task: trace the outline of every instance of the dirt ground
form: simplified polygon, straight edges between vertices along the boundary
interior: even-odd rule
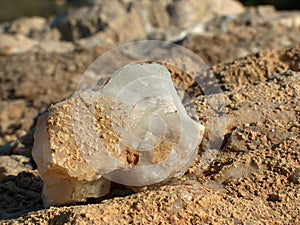
[[[280,23],[265,24],[252,20],[228,21],[226,32],[220,30],[221,18],[210,21],[212,35],[189,34],[180,44],[190,49],[203,58],[211,68],[221,87],[225,101],[222,109],[226,118],[224,139],[216,157],[204,171],[198,169],[202,166],[202,150],[214,131],[212,120],[219,112],[214,112],[208,119],[209,105],[207,99],[191,84],[187,89],[199,111],[199,121],[206,126],[206,133],[195,162],[182,178],[177,178],[137,193],[117,184],[113,185],[110,194],[100,199],[90,199],[85,203],[76,205],[43,209],[42,196],[42,183],[31,155],[34,128],[38,115],[46,110],[50,105],[62,100],[73,94],[77,84],[83,73],[94,60],[109,49],[102,46],[89,49],[77,49],[69,53],[55,53],[39,51],[0,56],[0,181],[0,224],[193,224],[300,224],[300,35],[300,26],[292,28]],[[184,77],[179,78],[175,76],[174,82],[179,83]]]

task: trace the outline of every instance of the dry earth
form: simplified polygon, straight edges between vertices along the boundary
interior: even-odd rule
[[[265,22],[262,10],[271,10],[264,8],[251,8],[239,16],[225,21],[223,17],[216,17],[205,24],[211,29],[204,34],[190,34],[179,42],[197,53],[209,64],[223,91],[225,102],[222,108],[226,116],[226,126],[224,140],[216,158],[205,171],[198,170],[202,165],[202,150],[213,131],[211,119],[219,115],[216,110],[208,117],[210,111],[207,99],[191,83],[187,90],[192,97],[199,111],[199,121],[207,126],[206,137],[199,149],[199,154],[194,164],[183,177],[152,187],[136,194],[120,185],[113,185],[110,195],[100,199],[90,199],[87,203],[74,206],[43,208],[41,195],[42,183],[31,156],[34,128],[37,116],[53,103],[63,100],[73,93],[81,76],[91,62],[108,49],[103,46],[88,49],[80,47],[71,52],[64,53],[41,51],[32,51],[0,57],[0,98],[0,224],[185,224],[300,224],[300,44],[300,26],[291,26],[286,21],[276,20]],[[185,79],[184,75],[173,71],[175,83],[181,84]]]

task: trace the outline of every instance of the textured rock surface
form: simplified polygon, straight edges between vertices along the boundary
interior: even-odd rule
[[[200,2],[196,0],[191,0],[185,1],[181,0],[172,2],[169,6],[168,5],[171,19],[171,24],[179,30],[177,31],[191,30],[189,31],[197,33],[197,26],[204,24],[216,16],[221,16],[230,15],[232,16],[243,13],[245,9],[239,2],[230,0],[220,1],[216,0],[210,1],[202,1]]]
[[[12,34],[17,34],[29,37],[29,38],[36,39],[38,40],[43,38],[42,34],[44,34],[51,29],[50,28],[47,23],[46,19],[42,17],[30,17],[26,18],[21,18],[14,21],[9,25],[7,29],[7,33]]]
[[[0,200],[0,219],[3,219],[15,217],[34,209],[38,210],[42,207],[41,194],[42,186],[42,182],[36,171],[33,170],[32,161],[31,163],[30,158],[20,155],[5,155],[0,157],[0,193],[1,191]]]
[[[110,182],[97,173],[83,158],[77,144],[73,130],[71,112],[69,111],[72,106],[72,101],[60,103],[50,109],[49,115],[45,114],[40,117],[37,123],[37,126],[34,137],[35,141],[32,152],[33,158],[37,164],[39,173],[44,181],[43,192],[43,201],[46,208],[52,205],[59,205],[85,201],[89,198],[97,198],[106,195],[109,191]]]
[[[32,170],[32,166],[29,158],[21,155],[13,155],[9,156],[5,155],[4,156],[0,156],[0,165],[1,171],[0,178],[0,182],[4,180],[7,177],[11,175],[13,176],[17,176],[19,173]]]
[[[37,41],[34,40],[21,35],[17,35],[15,36],[7,34],[1,34],[0,37],[0,55],[5,55],[21,53],[31,50],[38,44]]]
[[[0,55],[6,55],[31,51],[62,52],[68,52],[84,48],[92,48],[98,46],[113,46],[117,43],[123,43],[133,40],[146,39],[160,39],[172,41],[182,41],[187,37],[193,40],[194,36],[201,42],[208,43],[198,47],[203,48],[208,45],[212,48],[214,62],[220,62],[219,57],[224,42],[233,45],[227,54],[234,56],[229,60],[259,51],[262,48],[277,46],[289,46],[299,39],[299,13],[277,11],[271,6],[261,6],[254,8],[245,8],[239,3],[233,0],[219,1],[198,1],[194,0],[182,1],[173,0],[161,1],[140,1],[132,0],[121,1],[113,0],[108,2],[101,0],[93,5],[84,7],[59,15],[48,20],[38,17],[20,19],[0,25],[0,35],[2,42],[0,46]],[[217,47],[212,47],[211,43],[216,43]],[[248,43],[240,41],[247,38]],[[241,28],[248,31],[241,33]]]
[[[299,43],[299,27],[295,26],[286,26],[278,21],[284,18],[292,24],[295,16],[294,13],[288,12],[286,13],[275,11],[274,7],[260,6],[255,8],[247,8],[244,13],[233,17],[229,16],[219,17],[214,18],[205,24],[204,32],[201,34],[191,34],[183,41],[183,45],[197,53],[205,60],[205,62],[211,65],[221,62],[227,61],[229,62],[240,57],[244,57],[249,54],[258,52],[265,49],[271,49],[273,50],[291,46]],[[226,46],[230,46],[230,48],[223,47]],[[226,59],[222,58],[226,55]]]

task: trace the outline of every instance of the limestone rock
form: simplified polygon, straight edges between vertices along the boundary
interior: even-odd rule
[[[56,52],[61,53],[70,52],[74,51],[75,48],[73,44],[69,42],[60,41],[48,40],[42,40],[39,44],[37,48],[47,52]]]
[[[82,38],[77,41],[76,40],[76,44],[82,48],[86,49],[93,48],[98,46],[102,46],[111,47],[113,46],[115,42],[113,33],[109,31],[105,32],[99,32],[95,34],[90,37],[84,38]]]
[[[12,34],[17,34],[29,37],[35,39],[39,40],[42,39],[46,32],[48,32],[50,29],[45,18],[41,17],[23,17],[14,21],[9,25],[7,29],[7,33]]]
[[[26,37],[22,35],[15,35],[3,34],[1,35],[0,36],[0,55],[8,55],[18,53],[22,53],[30,50],[38,44],[38,42],[32,39]]]
[[[13,155],[9,156],[7,155],[3,155],[5,156],[0,156],[0,181],[11,175],[16,176],[20,173],[25,171],[29,171],[33,168],[32,167],[30,163],[30,159],[27,157],[20,155]]]
[[[170,16],[167,9],[169,4],[173,1],[170,0],[166,0],[168,1],[133,1],[132,4],[132,8],[134,8],[138,13],[142,22],[149,38],[154,35],[156,36],[160,33],[162,33],[166,30],[169,29],[170,23]]]
[[[29,51],[34,51],[34,52],[42,50],[46,52],[60,52],[58,53],[70,52],[74,50],[75,48],[73,44],[69,42],[64,42],[46,39],[40,40],[42,41],[35,40],[19,34],[15,35],[6,34],[2,34],[1,36],[0,34],[0,55],[6,55],[22,53]]]
[[[178,27],[185,28],[195,25],[197,23],[203,23],[208,21],[217,15],[234,15],[238,14],[243,13],[245,9],[239,2],[230,0],[221,1],[217,0],[209,1],[204,1],[190,0],[186,1],[181,0],[177,1],[174,1],[169,7],[171,18],[171,23]]]
[[[93,7],[83,7],[73,12],[69,12],[68,14],[59,16],[52,22],[52,26],[58,28],[62,35],[63,40],[72,41],[92,35],[104,29],[105,25],[101,19],[100,15],[101,15],[101,6],[95,6]]]
[[[107,24],[107,31],[112,32],[116,42],[122,43],[134,40],[138,40],[146,38],[146,32],[144,27],[144,23],[142,22],[138,11],[134,7],[130,7],[126,8],[125,6],[120,4],[118,1],[113,0],[111,1],[104,1],[102,7],[102,13],[101,17],[103,21]]]
[[[50,112],[41,116],[38,121],[34,137],[35,140],[32,152],[33,157],[38,166],[38,170],[44,182],[43,191],[43,200],[46,207],[53,205],[59,205],[84,201],[89,197],[93,198],[100,197],[107,194],[109,190],[110,182],[100,175],[82,158],[72,134],[72,128],[69,123],[73,122],[68,111],[67,111],[70,106],[70,102],[63,102],[54,107],[50,108]]]
[[[208,1],[210,0],[204,1],[191,0],[183,1],[185,0],[175,1],[167,7],[170,13],[171,21],[171,25],[170,29],[167,34],[167,40],[175,40],[182,39],[189,33],[202,33],[204,30],[203,25],[210,20],[216,16],[229,15],[235,15],[243,13],[245,9],[242,4],[236,1],[229,0],[223,1],[218,0]]]
[[[113,0],[111,1],[103,1],[91,7],[83,7],[73,12],[68,13],[64,16],[58,16],[53,22],[53,26],[58,28],[62,34],[63,39],[67,41],[74,41],[92,36],[100,32],[105,34],[108,39],[112,39],[117,42],[124,42],[136,39],[141,39],[146,37],[144,26],[135,7],[129,7],[128,9],[118,1]],[[97,36],[96,35],[93,41],[97,41]]]

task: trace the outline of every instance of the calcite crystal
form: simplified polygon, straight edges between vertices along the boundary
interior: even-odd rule
[[[67,100],[50,107],[49,114],[41,117],[38,122],[35,134],[35,143],[33,151],[33,156],[38,165],[38,169],[44,181],[44,199],[47,205],[54,205],[82,201],[89,197],[99,197],[108,193],[110,181],[132,186],[145,186],[160,182],[169,178],[183,175],[194,160],[200,142],[204,132],[204,127],[189,117],[176,92],[169,72],[164,66],[157,64],[132,64],[124,67],[115,73],[103,88],[82,91],[77,93]]]

